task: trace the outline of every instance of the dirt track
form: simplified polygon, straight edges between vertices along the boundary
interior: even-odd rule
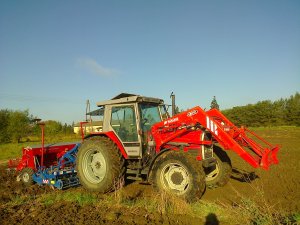
[[[26,187],[21,183],[16,182],[14,177],[6,172],[5,167],[0,166],[0,224],[34,224],[38,223],[43,224],[214,224],[207,222],[216,220],[208,216],[201,219],[182,214],[164,214],[158,209],[150,213],[145,208],[136,206],[134,210],[129,210],[130,208],[118,205],[101,204],[101,200],[105,201],[105,198],[96,195],[98,204],[80,204],[77,202],[66,201],[62,200],[48,204],[39,200],[45,195],[62,193],[62,191],[52,189],[48,187],[40,187],[36,185]],[[234,154],[230,153],[233,166],[233,173],[231,179],[228,184],[224,187],[213,190],[207,190],[201,200],[209,202],[225,203],[233,204],[241,199],[255,199],[262,204],[264,204],[275,210],[282,210],[288,213],[300,213],[300,179],[299,175],[300,167],[299,161],[300,157],[298,143],[298,136],[293,136],[286,141],[282,141],[284,137],[274,135],[271,140],[274,143],[285,143],[279,154],[280,164],[272,167],[269,171],[258,170],[251,167]],[[154,196],[152,186],[133,183],[123,187],[123,194],[127,200],[148,198],[149,199]],[[64,193],[71,192],[73,194],[86,192],[81,187],[63,191]]]

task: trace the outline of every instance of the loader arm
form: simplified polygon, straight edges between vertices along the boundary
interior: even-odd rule
[[[178,114],[173,117],[153,125],[151,129],[151,133],[155,142],[156,151],[158,152],[169,143],[178,143],[185,148],[185,152],[198,146],[210,144],[208,142],[200,139],[200,135],[204,132],[208,132],[212,134],[213,140],[218,142],[225,150],[231,150],[238,154],[243,159],[255,168],[261,167],[266,170],[268,169],[271,164],[278,164],[277,153],[280,146],[273,146],[253,132],[243,127],[238,128],[218,110],[214,109],[205,112],[201,107],[197,106],[182,113]],[[200,154],[196,159],[201,160]]]

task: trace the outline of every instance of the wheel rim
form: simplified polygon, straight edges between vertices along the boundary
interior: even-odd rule
[[[184,194],[187,190],[188,189],[190,180],[188,172],[183,166],[177,163],[172,163],[163,167],[162,171],[160,175],[160,180],[163,185],[164,189],[173,191],[178,194]]]
[[[208,171],[206,173],[206,181],[211,181],[213,180],[219,175],[220,171],[218,163],[213,167],[208,168]]]
[[[25,183],[29,182],[30,178],[29,174],[28,173],[24,173],[22,176],[23,182],[27,182]]]
[[[91,149],[85,153],[83,157],[83,164],[82,162],[83,169],[83,173],[86,179],[90,182],[94,184],[100,183],[104,178],[106,174],[107,170],[107,167],[105,159],[102,153],[94,149]]]

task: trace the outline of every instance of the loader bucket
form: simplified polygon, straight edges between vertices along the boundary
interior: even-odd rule
[[[270,165],[274,164],[278,164],[279,162],[278,157],[277,159],[277,155],[279,148],[279,146],[274,147],[273,149],[269,150],[270,149],[265,149],[265,152],[261,159],[261,161],[260,165],[263,169],[268,170]]]
[[[244,127],[239,128],[236,126],[219,111],[214,109],[207,112],[210,121],[213,121],[214,125],[214,130],[217,129],[218,133],[212,133],[217,141],[226,149],[231,149],[239,155],[252,166],[255,168],[260,167],[266,170],[269,170],[270,165],[279,163],[277,156],[280,146],[276,145],[274,146],[252,131]],[[212,126],[208,126],[209,128]]]

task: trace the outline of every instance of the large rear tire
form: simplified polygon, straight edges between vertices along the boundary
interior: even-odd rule
[[[124,165],[125,161],[115,143],[108,138],[104,137],[92,137],[92,138],[85,140],[79,149],[77,156],[76,168],[78,177],[82,186],[88,190],[92,191],[96,191],[101,193],[105,193],[119,188],[122,184],[122,180],[125,170]]]
[[[213,189],[219,187],[221,187],[227,184],[230,178],[232,171],[231,161],[226,152],[225,152],[218,146],[214,146],[214,156],[216,160],[217,161],[215,166],[209,167],[204,169],[206,176],[206,185],[209,189]]]
[[[165,191],[171,194],[174,194],[184,199],[189,202],[195,201],[201,198],[205,190],[205,174],[203,170],[202,163],[198,161],[192,156],[186,153],[177,152],[173,151],[168,152],[164,153],[156,160],[151,173],[151,179],[154,184],[154,186],[161,190]]]

